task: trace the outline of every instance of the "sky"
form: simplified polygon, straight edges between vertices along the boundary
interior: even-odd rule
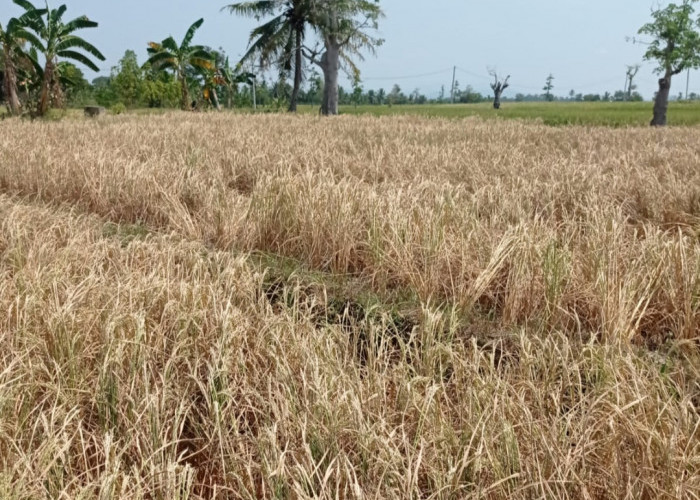
[[[619,90],[624,88],[626,65],[643,64],[634,82],[646,100],[652,97],[657,81],[653,63],[643,63],[644,46],[628,41],[650,17],[651,7],[669,4],[663,0],[485,0],[380,0],[386,17],[380,21],[379,35],[385,40],[375,56],[369,56],[359,64],[365,89],[390,89],[397,83],[406,94],[416,89],[431,97],[436,96],[443,84],[448,94],[455,66],[456,79],[463,90],[468,85],[483,93],[489,93],[489,69],[494,69],[501,75],[510,75],[511,86],[504,95],[513,97],[517,93],[541,94],[547,75],[554,74],[554,95],[568,95],[571,90],[584,94]],[[223,49],[236,61],[245,51],[250,31],[257,25],[254,19],[239,17],[220,11],[227,1],[213,0],[61,0],[68,5],[66,20],[83,14],[100,23],[100,28],[82,31],[81,35],[99,48],[107,58],[100,66],[102,75],[107,75],[127,49],[135,50],[141,61],[145,61],[147,41],[159,41],[172,34],[179,42],[189,26],[201,16],[206,20],[195,38],[195,43]],[[21,11],[9,0],[1,0],[0,20],[4,21]],[[672,88],[673,97],[686,90],[686,74],[675,77]],[[690,92],[700,93],[700,70],[690,73]],[[85,75],[90,80],[99,75],[85,68]]]

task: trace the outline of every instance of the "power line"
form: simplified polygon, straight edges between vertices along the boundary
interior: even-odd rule
[[[478,74],[462,68],[461,67],[457,67],[458,70],[470,76],[481,79],[489,80],[492,78]]]
[[[368,81],[391,80],[403,80],[419,78],[423,77],[432,76],[443,74],[452,71],[452,68],[448,68],[442,70],[426,73],[420,74],[399,76],[389,77],[372,77],[362,78],[363,81]]]

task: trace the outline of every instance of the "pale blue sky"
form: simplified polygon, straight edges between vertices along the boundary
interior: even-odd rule
[[[407,94],[416,88],[429,95],[436,95],[442,84],[449,90],[453,66],[457,66],[457,79],[463,89],[468,83],[478,90],[488,93],[488,67],[495,67],[500,73],[511,74],[512,87],[505,92],[512,97],[517,93],[541,93],[545,78],[550,72],[555,75],[555,95],[566,95],[571,89],[583,93],[595,93],[622,89],[625,81],[625,65],[642,62],[644,47],[626,41],[626,36],[634,36],[638,28],[650,19],[650,8],[659,3],[655,0],[503,0],[499,1],[439,0],[381,0],[387,18],[381,21],[380,34],[385,40],[376,57],[369,57],[360,64],[365,88],[390,88],[397,82]],[[220,10],[227,2],[215,0],[61,0],[68,5],[67,19],[84,14],[100,23],[99,28],[83,32],[84,36],[100,48],[107,57],[102,73],[106,75],[127,49],[134,49],[143,62],[147,41],[159,41],[172,33],[178,41],[192,22],[202,16],[206,19],[194,42],[225,49],[235,60],[245,51],[249,32],[256,25],[254,20],[233,16]],[[656,86],[651,64],[645,63],[636,78],[640,92],[649,100]],[[4,6],[0,17],[3,21],[20,10],[8,0],[0,0]],[[685,91],[686,78],[684,74],[673,81],[672,96]],[[700,72],[692,72],[690,91],[700,93]],[[97,75],[85,69],[88,80]]]

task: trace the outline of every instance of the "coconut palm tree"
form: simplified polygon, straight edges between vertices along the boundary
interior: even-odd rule
[[[194,36],[205,20],[200,19],[189,27],[182,42],[178,45],[175,39],[171,36],[158,43],[150,41],[148,51],[150,57],[146,64],[158,70],[173,70],[181,86],[181,109],[185,110],[189,109],[190,103],[187,76],[188,69],[214,70],[215,66],[210,53],[205,47],[198,45],[191,45]]]
[[[65,23],[63,17],[68,7],[64,4],[55,9],[51,9],[46,1],[46,9],[38,9],[28,0],[14,0],[16,4],[22,6],[29,14],[33,13],[27,25],[39,36],[30,41],[45,58],[37,115],[43,116],[50,106],[52,88],[57,85],[58,77],[59,58],[67,59],[80,63],[97,72],[99,69],[89,56],[91,55],[101,61],[105,60],[103,54],[94,46],[74,33],[78,30],[97,27],[98,23],[90,20],[85,16],[81,16]],[[41,15],[35,14],[41,11]]]
[[[274,17],[251,31],[249,48],[242,60],[260,56],[261,65],[266,66],[273,62],[284,73],[288,73],[294,68],[294,83],[288,111],[293,112],[297,111],[297,103],[303,77],[303,55],[302,51],[306,30],[312,16],[311,2],[307,0],[257,0],[232,4],[223,8],[229,12],[259,19],[270,16]]]
[[[24,51],[24,46],[27,41],[32,44],[40,43],[36,37],[27,27],[34,17],[43,15],[45,11],[33,9],[28,11],[18,18],[11,18],[4,29],[0,23],[0,51],[4,65],[3,80],[3,92],[7,102],[9,110],[12,115],[18,115],[21,111],[21,103],[18,96],[17,77],[18,65],[30,65],[34,66],[39,65],[29,52]],[[22,0],[14,0],[15,4],[22,5]]]

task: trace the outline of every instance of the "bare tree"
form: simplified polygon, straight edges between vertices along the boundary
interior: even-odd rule
[[[508,81],[510,77],[510,74],[503,81],[499,81],[499,79],[496,70],[489,70],[489,74],[494,77],[494,82],[490,84],[494,94],[494,98],[493,105],[494,109],[500,109],[501,101],[500,102],[501,96],[504,90],[509,87]]]
[[[632,93],[637,87],[633,84],[633,80],[640,68],[640,64],[635,64],[637,65],[627,66],[626,79],[626,86],[625,91],[626,97],[624,98],[628,101],[631,101]]]

